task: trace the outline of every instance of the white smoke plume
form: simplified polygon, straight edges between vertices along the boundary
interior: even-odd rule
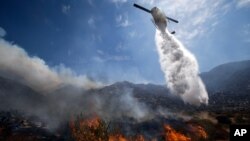
[[[129,88],[124,88],[126,89],[121,89],[120,93],[112,94],[114,95],[105,96],[101,96],[99,95],[94,98],[95,103],[96,103],[94,107],[93,106],[91,107],[96,109],[94,110],[97,114],[102,116],[103,118],[111,120],[112,119],[122,119],[122,117],[127,117],[135,119],[139,121],[147,120],[153,117],[152,111],[144,103],[140,102],[135,98],[133,94],[133,90]]]
[[[40,92],[45,93],[52,91],[58,87],[63,84],[68,84],[84,88],[84,89],[95,88],[100,86],[100,84],[91,80],[85,75],[76,75],[72,70],[61,65],[52,68],[47,65],[45,61],[35,56],[29,56],[26,51],[17,45],[8,42],[0,38],[0,73],[15,79],[27,85],[35,90]]]
[[[45,61],[37,57],[29,56],[26,51],[19,46],[0,38],[0,77],[5,77],[13,79],[14,81],[18,81],[43,94],[40,98],[44,98],[47,100],[42,102],[37,99],[32,97],[26,98],[25,94],[38,94],[25,90],[27,89],[18,89],[12,93],[8,93],[10,96],[6,98],[5,103],[0,103],[0,109],[17,109],[23,111],[29,115],[33,115],[38,117],[47,124],[49,129],[53,130],[59,127],[60,124],[68,120],[73,116],[82,113],[89,115],[95,114],[107,120],[120,119],[124,117],[134,118],[139,121],[145,120],[151,117],[151,113],[147,106],[139,101],[134,97],[132,89],[124,89],[110,93],[107,93],[110,91],[99,92],[100,89],[90,90],[86,89],[98,88],[103,87],[102,83],[90,80],[86,75],[76,75],[71,69],[67,68],[63,65],[59,65],[54,67],[49,67],[45,62]],[[17,94],[23,94],[24,98],[18,99],[11,97]],[[33,100],[40,102],[37,106],[33,106]],[[2,94],[0,90],[0,95]]]
[[[172,35],[171,35],[167,29],[166,32],[161,32],[157,30],[155,38],[158,52],[160,57],[159,61],[160,61],[161,68],[164,73],[168,88],[169,88],[172,93],[178,95],[182,98],[185,103],[194,104],[192,105],[208,104],[208,95],[204,85],[200,77],[199,76],[198,64],[196,58]]]

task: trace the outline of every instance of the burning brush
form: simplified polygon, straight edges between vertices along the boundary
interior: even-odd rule
[[[169,125],[164,125],[164,131],[165,129],[164,135],[165,141],[191,141],[191,138],[188,137],[176,131]]]

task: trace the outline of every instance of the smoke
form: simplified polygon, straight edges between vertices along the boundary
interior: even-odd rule
[[[40,59],[39,57],[33,56],[32,57],[27,54],[25,50],[18,46],[8,42],[3,39],[0,39],[0,72],[6,76],[19,81],[39,92],[46,93],[54,90],[60,86],[64,84],[68,84],[80,87],[87,89],[99,87],[101,84],[97,82],[91,80],[85,75],[77,75],[70,69],[62,65],[57,66],[53,68],[49,67],[44,60]]]
[[[36,115],[47,123],[50,128],[55,129],[63,122],[68,120],[72,116],[82,112],[87,115],[95,114],[106,120],[125,119],[134,119],[139,122],[151,119],[159,113],[159,111],[154,111],[152,108],[141,102],[133,96],[133,89],[125,88],[121,89],[114,84],[114,86],[110,86],[113,90],[103,88],[103,89],[88,90],[86,89],[97,88],[103,85],[98,82],[91,80],[85,75],[78,75],[71,70],[63,65],[60,65],[53,67],[48,66],[45,61],[35,56],[29,56],[26,51],[17,45],[8,42],[3,39],[0,39],[0,74],[9,77],[26,85],[37,91],[39,93],[35,93],[26,89],[20,89],[20,92],[6,93],[13,97],[6,102],[1,107],[13,109],[20,109],[31,115]],[[161,60],[162,69],[166,73],[166,77],[168,81],[168,85],[171,91],[176,94],[180,94],[184,101],[193,104],[207,103],[208,98],[204,87],[198,75],[198,66],[194,57],[188,52],[167,32],[165,36],[157,33],[156,38]],[[39,95],[40,93],[45,93],[48,95]],[[22,99],[18,99],[17,96],[22,97]],[[40,97],[33,96],[35,94],[40,96]],[[35,107],[34,103],[38,103]]]
[[[133,91],[130,89],[123,89],[109,94],[109,91],[105,92],[99,91],[99,88],[104,84],[88,79],[87,75],[76,75],[71,69],[67,68],[63,65],[59,65],[54,67],[49,67],[45,61],[35,56],[29,56],[25,50],[20,47],[0,38],[0,76],[11,78],[12,82],[18,81],[36,91],[33,91],[22,86],[17,86],[13,84],[13,90],[7,89],[0,90],[0,96],[4,98],[4,102],[0,104],[0,110],[16,109],[23,111],[28,115],[33,115],[39,117],[44,122],[45,122],[50,130],[54,130],[62,123],[68,120],[72,116],[82,113],[89,115],[96,114],[106,120],[120,119],[124,117],[132,118],[138,121],[144,120],[145,117],[149,117],[150,113],[145,104],[139,102],[133,95]]]
[[[133,95],[133,89],[129,88],[124,88],[119,92],[109,95],[101,96],[99,95],[94,98],[95,100],[96,106],[94,111],[100,115],[105,119],[109,120],[116,119],[121,119],[125,117],[132,118],[138,121],[148,120],[146,119],[152,118],[152,113],[151,113],[149,108],[143,103],[139,102]]]
[[[200,77],[199,76],[198,64],[195,57],[173,36],[172,36],[167,29],[166,32],[161,32],[157,30],[155,38],[158,52],[160,57],[159,61],[160,61],[161,68],[164,73],[167,84],[168,87],[173,94],[178,95],[182,98],[185,103],[194,104],[192,105],[208,104],[208,95],[204,85]]]

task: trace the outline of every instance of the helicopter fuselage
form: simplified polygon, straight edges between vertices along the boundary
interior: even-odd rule
[[[153,21],[156,27],[161,31],[165,31],[166,27],[167,27],[167,23],[166,16],[159,8],[155,7],[151,9],[151,14],[153,18]]]

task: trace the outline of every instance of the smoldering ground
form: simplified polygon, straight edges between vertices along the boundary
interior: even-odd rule
[[[167,85],[170,90],[173,94],[178,95],[182,98],[184,102],[195,105],[208,104],[208,95],[205,87],[199,75],[199,70],[197,61],[194,55],[191,54],[174,36],[170,34],[168,30],[165,32],[161,32],[157,30],[156,33],[155,38],[158,52],[160,57],[159,61],[161,66],[161,68],[164,73]]]

